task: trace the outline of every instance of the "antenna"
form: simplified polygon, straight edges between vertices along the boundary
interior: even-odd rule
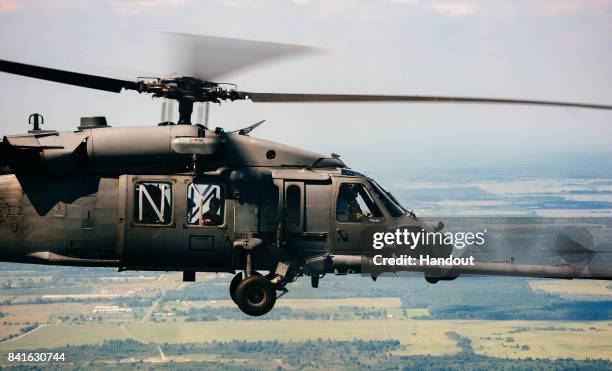
[[[40,125],[44,123],[44,119],[42,115],[38,113],[33,113],[28,117],[29,124],[33,126],[33,129],[29,132],[40,132],[41,130]]]

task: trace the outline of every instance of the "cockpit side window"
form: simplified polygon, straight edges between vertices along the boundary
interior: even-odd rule
[[[366,221],[372,218],[380,218],[384,216],[377,205],[373,202],[372,198],[361,183],[342,183],[339,187],[336,208],[336,217],[339,222],[359,222]]]
[[[384,204],[387,209],[392,217],[400,217],[404,215],[406,211],[392,195],[381,187],[376,181],[370,179],[370,184],[373,189]]]

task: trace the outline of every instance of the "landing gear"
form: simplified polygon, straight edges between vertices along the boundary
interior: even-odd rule
[[[237,305],[238,305],[238,303],[236,299],[236,290],[239,284],[243,279],[243,273],[239,271],[233,278],[230,284],[229,289],[230,295],[233,302]]]
[[[242,272],[238,272],[233,278],[230,284],[229,288],[230,296],[233,302],[238,306],[238,302],[236,298],[236,291],[239,284],[244,278],[243,279],[244,275]],[[260,272],[254,271],[250,274],[254,275],[258,275],[261,276]],[[268,275],[265,277],[269,278]]]
[[[301,275],[301,270],[294,267],[290,269],[290,262],[278,262],[275,269],[271,269],[269,274],[263,276],[254,269],[252,261],[253,257],[253,251],[262,245],[263,241],[260,238],[252,237],[237,240],[233,244],[234,248],[241,250],[244,255],[244,271],[235,275],[231,281],[229,290],[231,298],[244,313],[253,316],[262,316],[269,312],[273,307],[277,299],[289,291],[284,287]],[[282,292],[277,296],[277,291]]]
[[[236,302],[241,310],[245,313],[252,316],[260,316],[269,312],[273,307],[276,301],[276,290],[274,286],[268,278],[258,275],[251,275],[251,276],[239,282],[237,286],[235,294]]]
[[[237,273],[233,278],[229,286],[230,295],[235,304],[246,314],[253,316],[259,316],[264,315],[272,309],[275,304],[276,300],[288,292],[285,286],[289,283],[294,281],[299,275],[292,272],[290,276],[286,276],[287,272],[286,269],[276,269],[283,274],[272,272],[264,276],[260,273],[253,270],[249,276],[245,278],[246,274],[242,272]],[[279,262],[279,267],[289,267]],[[277,295],[277,290],[281,293]]]

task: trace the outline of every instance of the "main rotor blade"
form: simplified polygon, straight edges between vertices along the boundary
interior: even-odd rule
[[[193,77],[208,81],[213,81],[232,72],[273,60],[298,54],[311,53],[319,49],[298,45],[275,43],[220,37],[174,33],[165,33],[167,42],[166,51],[172,71],[180,75]]]
[[[242,92],[243,95],[254,102],[262,102],[269,103],[273,102],[286,103],[341,102],[420,102],[443,103],[479,103],[502,104],[520,104],[539,105],[571,107],[612,110],[612,105],[591,104],[581,103],[537,100],[502,99],[496,98],[461,97],[449,96],[417,96],[389,95],[357,95],[335,94],[297,94],[275,93]]]
[[[8,61],[4,60],[0,60],[0,72],[4,72],[24,76],[50,81],[88,88],[118,93],[123,89],[131,89],[138,90],[138,83],[130,81],[92,75],[38,66]]]

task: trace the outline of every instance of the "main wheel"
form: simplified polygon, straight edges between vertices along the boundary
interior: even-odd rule
[[[238,305],[238,303],[236,299],[236,290],[241,280],[242,282],[244,276],[242,272],[240,272],[234,276],[230,284],[229,289],[231,298],[234,303]],[[253,270],[252,275],[262,275],[258,272]]]
[[[233,302],[238,305],[238,303],[236,299],[236,290],[239,284],[243,279],[243,273],[239,271],[233,278],[230,284],[229,289],[230,295]]]
[[[274,306],[276,299],[276,291],[269,279],[259,275],[253,275],[241,281],[240,281],[236,290],[236,300],[239,307],[244,313],[253,316],[260,316],[269,312]]]

